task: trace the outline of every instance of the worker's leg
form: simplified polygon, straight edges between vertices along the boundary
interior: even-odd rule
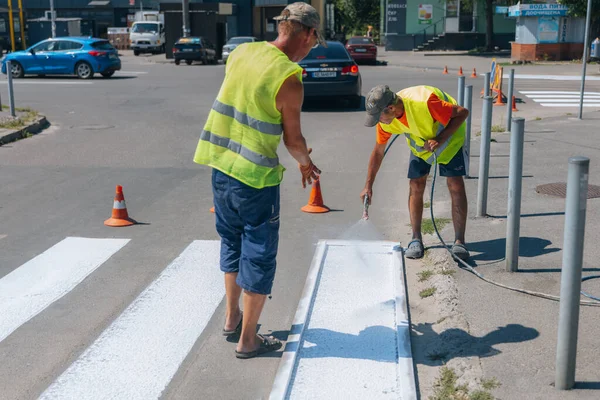
[[[241,336],[237,348],[237,356],[246,358],[252,356],[268,351],[275,350],[281,347],[281,343],[277,340],[272,338],[265,342],[264,337],[257,335],[257,326],[265,301],[266,296],[270,294],[274,280],[279,239],[279,225],[280,197],[279,186],[275,186],[258,190],[246,187],[240,194],[240,214],[245,222],[239,274],[237,280],[238,285],[244,290],[244,315]]]
[[[234,331],[240,322],[242,317],[239,305],[239,301],[242,289],[237,285],[236,280],[238,275],[242,246],[243,220],[237,215],[232,197],[232,184],[236,181],[215,169],[212,176],[213,192],[213,203],[215,207],[216,223],[216,229],[221,238],[221,244],[220,267],[225,274],[226,304],[226,315],[224,328],[224,332],[230,332]]]
[[[426,186],[427,179],[431,166],[425,161],[415,156],[411,153],[409,163],[408,179],[410,179],[409,186],[409,211],[412,230],[412,239],[409,243],[405,254],[407,258],[421,258],[424,254],[424,247],[422,241],[421,227],[423,210],[423,198]]]
[[[462,147],[448,164],[440,164],[440,175],[447,178],[447,183],[452,202],[452,216],[455,233],[455,240],[453,248],[453,253],[458,257],[465,260],[469,255],[465,245],[465,235],[468,207],[467,199],[463,176],[466,174],[463,150]]]

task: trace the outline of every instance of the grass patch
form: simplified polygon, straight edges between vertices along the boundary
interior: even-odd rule
[[[424,202],[424,208],[430,208],[431,203],[429,202]]]
[[[18,116],[14,119],[8,120],[0,123],[0,129],[19,129],[32,122],[40,115],[37,111],[26,108],[21,109],[14,109],[17,111],[24,114]],[[6,106],[2,106],[3,109]]]
[[[482,379],[482,380],[481,384],[483,389],[489,391],[497,388],[500,386],[500,382],[495,378],[490,378],[492,379]]]
[[[571,116],[574,114],[572,113],[568,112],[570,113],[566,113],[566,116]]]
[[[432,220],[428,218],[424,218],[422,221],[421,231],[424,233],[428,234],[432,234],[435,232],[433,222]],[[451,219],[447,218],[436,218],[435,220],[437,227],[440,232],[450,221],[451,223]]]
[[[439,274],[448,276],[452,276],[454,275],[456,271],[452,269],[448,269],[444,268],[439,273]]]
[[[444,317],[440,318],[440,319],[436,321],[436,324],[440,324],[446,320],[446,317]]]
[[[505,132],[505,128],[503,126],[499,125],[492,125],[491,130],[492,133],[500,133]]]
[[[535,117],[535,119],[533,120],[538,121],[542,120],[542,118],[540,117]]]
[[[467,385],[457,385],[458,378],[453,369],[446,367],[441,367],[440,374],[434,385],[434,395],[429,397],[429,400],[495,400],[494,396],[488,391],[498,386],[499,384],[494,378],[493,380],[482,381],[482,387],[486,381],[488,384],[488,388],[484,387],[484,390],[476,390],[469,392]],[[489,386],[489,381],[494,381],[493,387]]]
[[[419,296],[422,298],[426,298],[431,296],[436,292],[436,288],[434,287],[430,287],[419,292]]]
[[[420,282],[426,281],[428,279],[435,274],[434,273],[432,270],[425,270],[417,273],[419,279],[417,280]]]

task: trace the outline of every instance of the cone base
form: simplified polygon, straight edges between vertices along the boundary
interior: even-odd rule
[[[303,207],[302,206],[301,211],[308,213],[326,213],[330,211],[331,210],[327,207],[325,206],[307,205]]]
[[[130,218],[126,219],[122,219],[110,218],[104,222],[104,225],[112,227],[120,227],[133,225],[137,223],[136,221]]]
[[[213,206],[210,210],[211,213],[215,213],[215,209]]]

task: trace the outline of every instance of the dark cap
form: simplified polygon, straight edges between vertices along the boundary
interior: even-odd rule
[[[387,85],[379,85],[371,89],[371,90],[367,95],[365,100],[367,116],[365,123],[365,126],[369,127],[373,127],[379,122],[380,116],[384,109],[393,103],[396,97],[395,93],[391,91]]]
[[[318,42],[322,47],[327,47],[326,41],[320,31],[320,16],[314,7],[304,2],[296,2],[291,4],[290,4],[282,11],[281,15],[274,18],[274,20],[284,21],[288,20],[291,21],[295,21],[307,27],[315,29],[317,34]]]

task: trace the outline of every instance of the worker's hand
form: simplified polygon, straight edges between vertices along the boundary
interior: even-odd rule
[[[424,143],[424,147],[427,151],[434,152],[440,145],[440,143],[438,141],[434,140],[429,140]]]
[[[306,183],[312,184],[312,180],[318,180],[320,173],[321,175],[321,170],[319,170],[313,163],[310,159],[308,165],[303,165],[299,164],[299,168],[302,176],[302,184],[303,188],[306,188]],[[312,151],[311,147],[308,152],[310,154]]]
[[[364,200],[366,194],[368,197],[368,204],[370,205],[372,201],[372,189],[370,188],[365,187],[361,193],[360,195],[361,201],[364,205]]]

